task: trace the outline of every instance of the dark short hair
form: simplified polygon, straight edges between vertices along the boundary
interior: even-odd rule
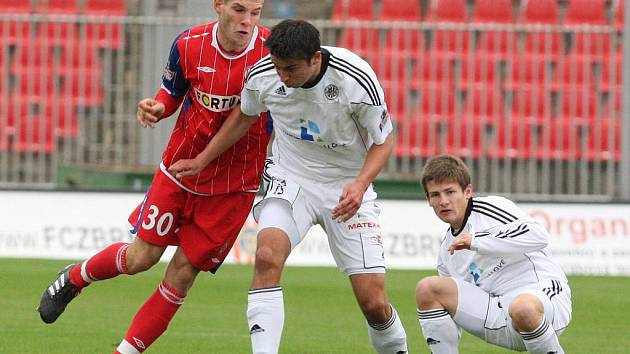
[[[298,59],[309,60],[321,49],[320,32],[311,23],[301,20],[285,19],[273,27],[270,35],[265,42],[265,46],[269,49],[271,55],[283,60],[290,59]]]
[[[421,183],[428,197],[426,189],[428,182],[440,183],[453,181],[457,183],[461,186],[462,190],[471,184],[471,175],[469,170],[465,163],[457,156],[447,154],[443,154],[430,158],[425,165],[422,171]]]

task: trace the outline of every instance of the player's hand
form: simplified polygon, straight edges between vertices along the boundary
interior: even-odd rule
[[[168,168],[168,172],[177,179],[180,180],[184,177],[189,176],[197,175],[202,171],[205,166],[200,162],[196,159],[183,159],[176,162]]]
[[[359,180],[355,180],[344,187],[338,203],[332,211],[332,218],[340,222],[344,222],[348,220],[357,213],[362,203],[363,196],[369,185]]]
[[[455,238],[455,239],[449,247],[448,250],[451,256],[452,255],[453,255],[456,250],[469,249],[472,241],[472,236],[469,234],[462,234]]]
[[[149,127],[153,128],[162,116],[165,110],[165,105],[151,98],[147,98],[140,101],[137,106],[137,119],[141,127],[145,128]]]

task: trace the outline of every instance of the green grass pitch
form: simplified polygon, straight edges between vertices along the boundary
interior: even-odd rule
[[[112,353],[124,334],[136,310],[154,290],[162,277],[164,265],[160,264],[150,271],[131,277],[125,276],[92,285],[70,304],[68,309],[54,325],[44,325],[35,309],[43,290],[53,279],[57,271],[69,262],[61,261],[10,259],[0,259],[0,354],[48,353]],[[373,353],[366,332],[366,325],[354,299],[347,277],[331,268],[288,267],[283,277],[286,320],[280,353],[318,354],[331,353]],[[249,337],[245,314],[247,294],[252,272],[252,266],[225,265],[217,275],[200,274],[195,285],[165,334],[146,353],[249,353]],[[628,322],[630,315],[630,277],[589,277],[575,276],[570,278],[573,294],[573,321],[560,339],[567,353],[609,354],[630,352],[630,334]],[[407,332],[410,353],[429,353],[428,347],[422,341],[415,313],[414,292],[416,281],[432,272],[389,270],[387,286],[391,301],[397,308]],[[465,335],[460,346],[460,353],[473,354],[509,353],[469,335]]]

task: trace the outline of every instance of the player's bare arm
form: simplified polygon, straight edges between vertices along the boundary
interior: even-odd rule
[[[462,234],[457,237],[452,243],[449,247],[448,250],[449,254],[453,255],[455,251],[460,250],[466,249],[470,249],[470,248],[472,241],[472,235],[468,234]]]
[[[382,145],[373,144],[368,151],[366,159],[358,177],[355,180],[344,187],[337,206],[332,211],[332,218],[341,222],[345,222],[355,215],[362,203],[363,196],[369,186],[386,164],[390,156],[393,149],[393,137],[390,133]]]
[[[149,127],[153,128],[157,122],[161,119],[165,111],[165,105],[162,103],[152,98],[147,98],[140,101],[137,106],[137,119],[141,127],[145,128]]]
[[[193,159],[183,159],[176,162],[169,167],[169,173],[178,179],[200,173],[207,165],[218,157],[222,153],[244,136],[253,123],[258,119],[258,116],[249,116],[242,113],[238,106],[230,114],[214,137],[210,141],[204,150]]]

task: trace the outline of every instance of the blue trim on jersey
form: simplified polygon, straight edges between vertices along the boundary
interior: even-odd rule
[[[151,186],[150,186],[145,195],[145,197],[142,203],[142,206],[139,213],[138,218],[135,225],[134,226],[133,230],[130,231],[132,235],[136,235],[139,229],[142,222],[142,216],[144,211],[147,204],[147,201],[151,191]]]
[[[176,37],[172,45],[167,63],[162,79],[162,83],[172,96],[177,97],[181,97],[186,94],[190,86],[189,82],[185,78],[181,65],[180,60],[181,59],[178,47],[179,40],[184,35],[189,33],[188,29]]]
[[[268,111],[267,118],[266,126],[268,135],[269,134],[272,134],[273,130],[273,119],[271,114],[272,113]]]

